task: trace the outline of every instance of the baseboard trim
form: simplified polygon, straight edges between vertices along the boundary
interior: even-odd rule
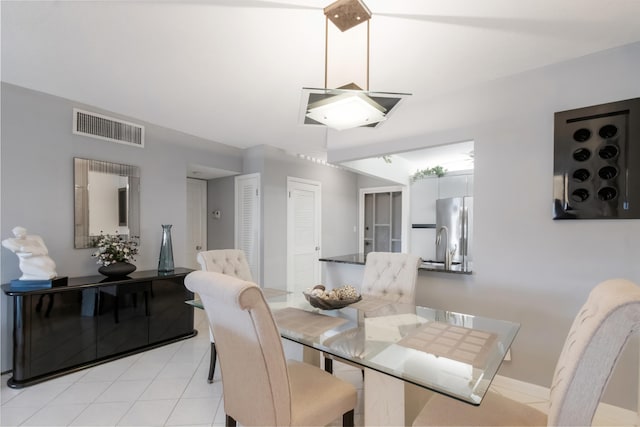
[[[637,412],[605,403],[600,403],[596,412],[593,425],[595,426],[610,425],[618,425],[633,426],[640,425],[640,418]],[[518,392],[530,397],[537,401],[548,401],[549,397],[549,389],[538,385],[517,380],[507,377],[496,375],[491,385],[498,388],[515,391],[514,395],[508,397],[518,400]]]

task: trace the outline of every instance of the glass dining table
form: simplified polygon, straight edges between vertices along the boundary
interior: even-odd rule
[[[361,368],[364,373],[364,407],[365,425],[410,425],[409,415],[405,416],[405,398],[417,405],[428,397],[429,392],[440,393],[473,405],[480,405],[482,400],[507,353],[519,329],[519,324],[508,321],[405,304],[367,297],[344,308],[332,310],[322,310],[311,306],[302,293],[290,293],[269,289],[262,289],[282,337],[317,352],[325,353]],[[193,305],[202,307],[199,301],[192,301]],[[422,397],[407,396],[410,392]]]

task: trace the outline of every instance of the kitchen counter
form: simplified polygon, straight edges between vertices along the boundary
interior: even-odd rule
[[[444,269],[444,263],[432,261],[424,261],[419,268],[419,270],[426,271],[432,271],[445,273],[464,274],[473,274],[469,267],[463,271],[462,264],[456,264],[452,265],[451,269]],[[361,265],[365,264],[365,253],[355,253],[357,254],[352,254],[330,257],[324,257],[319,259],[320,261],[325,262],[349,264]]]

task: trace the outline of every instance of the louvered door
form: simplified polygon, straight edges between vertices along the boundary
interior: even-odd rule
[[[236,177],[235,182],[235,198],[236,210],[235,233],[235,248],[240,249],[244,251],[251,270],[252,276],[257,283],[261,283],[260,268],[260,174],[250,174]]]

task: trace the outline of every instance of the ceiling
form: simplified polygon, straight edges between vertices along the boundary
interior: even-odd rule
[[[438,0],[365,0],[373,15],[371,25],[370,90],[382,92],[405,92],[412,93],[382,126],[339,131],[301,124],[302,87],[322,87],[324,83],[324,8],[333,0],[308,0],[54,1],[1,1],[2,35],[1,80],[70,99],[225,144],[242,148],[265,144],[324,159],[327,151],[380,143],[429,133],[433,125],[423,116],[435,99],[477,84],[640,40],[640,0]]]
[[[409,167],[408,173],[411,174],[421,169],[432,168],[436,166],[442,166],[445,170],[450,171],[470,170],[474,169],[474,141],[466,141],[464,142],[456,143],[437,146],[406,152],[394,154],[390,157],[402,157]]]

